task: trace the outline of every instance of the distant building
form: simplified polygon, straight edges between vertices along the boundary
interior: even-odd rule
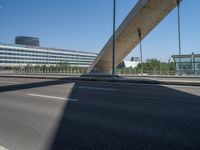
[[[40,45],[39,38],[33,37],[21,36],[19,36],[15,38],[15,44],[26,45],[39,47]]]
[[[137,57],[132,57],[130,61],[126,60],[125,60],[121,63],[119,64],[118,68],[133,68],[137,67],[140,62],[140,59]]]
[[[29,42],[31,42],[31,39],[26,41],[27,40],[24,41],[22,40],[23,45],[19,45],[20,42],[18,40],[21,38],[16,38],[16,39],[18,44],[2,44],[0,42],[0,67],[11,67],[16,66],[37,65],[56,65],[62,63],[66,63],[70,65],[70,66],[81,67],[89,67],[93,62],[97,56],[97,53],[79,51],[63,49],[52,48],[48,48],[35,46],[36,45],[37,41],[34,45],[33,43],[34,46],[30,46]]]
[[[178,75],[189,75],[200,76],[200,54],[196,54],[192,53],[194,54],[182,55],[173,55],[172,57],[174,60],[176,64],[176,70]]]

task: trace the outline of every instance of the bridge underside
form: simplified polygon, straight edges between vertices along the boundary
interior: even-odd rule
[[[156,27],[160,22],[166,16],[175,8],[177,4],[177,0],[139,0],[138,2],[125,19],[116,31],[116,42],[115,67],[119,65],[126,56],[130,53],[132,49],[136,47],[140,41],[139,38],[138,33],[138,29],[140,29],[142,34],[142,39]],[[96,72],[100,74],[110,74],[112,69],[112,38],[114,37],[111,37],[97,57],[96,59],[91,66],[89,70],[91,72]]]

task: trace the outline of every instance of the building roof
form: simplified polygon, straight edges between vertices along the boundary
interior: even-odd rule
[[[195,57],[200,57],[200,54],[186,54],[184,55],[172,55],[173,58],[185,58],[192,57],[192,55]]]

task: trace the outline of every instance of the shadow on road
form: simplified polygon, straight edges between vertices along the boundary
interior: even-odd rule
[[[64,77],[63,79],[55,80],[50,80],[37,82],[29,83],[18,84],[12,85],[0,86],[0,93],[3,92],[8,92],[22,90],[30,89],[35,88],[45,87],[49,86],[58,85],[69,83],[71,83],[74,81],[67,80],[66,81]]]
[[[89,89],[80,89],[81,86],[88,86],[82,83],[76,83],[70,97],[78,99],[78,103],[69,102],[65,108],[51,147],[50,150],[67,150],[65,149],[76,150],[84,149],[91,150],[105,149],[112,150],[127,150],[131,149],[138,150],[168,150],[175,149],[179,150],[190,149],[199,149],[200,145],[200,97],[180,91],[157,85],[158,86],[142,85],[129,85],[123,86],[119,84],[103,83],[102,84],[92,83],[89,86],[105,88],[117,88],[117,91],[112,91]]]

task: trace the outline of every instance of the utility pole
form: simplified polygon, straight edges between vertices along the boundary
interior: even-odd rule
[[[181,0],[177,0],[177,6],[178,20],[178,38],[179,52],[179,58],[181,55],[181,31],[180,18],[180,6]]]
[[[195,59],[195,55],[193,51],[192,56],[192,64],[193,70],[192,68],[193,72],[194,77],[196,74],[196,66],[195,62],[196,64]]]
[[[181,61],[181,33],[180,18],[180,6],[181,0],[177,0],[177,15],[178,19],[177,17],[178,21],[178,39],[179,53],[179,64],[178,62],[179,66],[178,64],[179,71],[180,70],[182,66]]]
[[[138,29],[139,45],[140,45],[140,52],[141,66],[141,73],[143,73],[143,65],[142,62],[143,64],[143,60],[142,47],[142,34],[141,29]]]
[[[112,59],[112,77],[114,80],[115,76],[115,31],[116,17],[116,0],[113,0],[113,44]]]

